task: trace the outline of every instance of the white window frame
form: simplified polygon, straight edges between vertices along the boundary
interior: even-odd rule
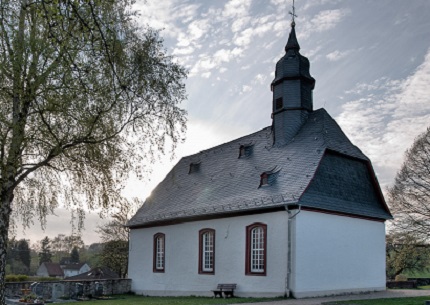
[[[153,271],[156,272],[164,272],[165,268],[165,235],[162,233],[158,233],[154,235],[154,262]]]
[[[215,268],[215,230],[206,228],[199,231],[199,274],[214,274]]]

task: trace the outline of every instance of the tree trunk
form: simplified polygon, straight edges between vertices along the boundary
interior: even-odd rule
[[[5,283],[6,261],[6,257],[8,237],[9,222],[10,218],[11,210],[11,205],[13,198],[13,192],[7,189],[8,188],[4,189],[5,185],[2,185],[2,189],[0,195],[1,200],[0,213],[0,305],[5,305]]]

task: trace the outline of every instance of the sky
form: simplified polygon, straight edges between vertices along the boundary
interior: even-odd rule
[[[295,0],[297,38],[301,47],[300,53],[310,59],[310,73],[317,80],[313,95],[314,109],[325,108],[346,134],[371,160],[383,190],[392,185],[394,178],[402,163],[405,150],[412,145],[414,139],[430,125],[430,0],[400,0],[355,1],[351,0]],[[188,128],[186,141],[177,148],[174,159],[167,155],[151,167],[153,171],[145,181],[131,180],[124,193],[129,197],[137,197],[144,200],[180,158],[254,132],[271,125],[272,94],[269,86],[274,77],[275,63],[283,56],[290,29],[292,0],[146,0],[138,0],[134,7],[140,11],[137,22],[160,30],[167,53],[188,70],[186,85],[188,98],[181,106],[188,111]],[[66,212],[59,210],[56,216],[49,217],[46,231],[42,233],[37,224],[24,233],[18,231],[18,236],[25,236],[33,241],[40,240],[46,235],[53,237],[60,233],[71,234]],[[88,214],[83,239],[87,244],[99,240],[93,228],[101,222],[96,214]]]

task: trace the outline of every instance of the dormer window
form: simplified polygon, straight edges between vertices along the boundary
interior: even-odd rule
[[[251,156],[253,149],[253,144],[246,144],[244,145],[240,145],[239,150],[239,157],[237,158],[245,158]]]
[[[196,163],[191,163],[189,168],[189,172],[188,174],[194,173],[199,171],[200,169],[200,162]]]
[[[266,186],[270,184],[268,184],[268,179],[269,175],[266,173],[265,173],[261,174],[260,188],[262,186]]]
[[[269,186],[273,185],[276,181],[280,168],[276,167],[272,169],[273,170],[263,172],[260,176],[260,183],[259,188],[262,187]]]

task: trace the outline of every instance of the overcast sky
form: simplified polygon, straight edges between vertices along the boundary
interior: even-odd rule
[[[415,137],[430,127],[430,0],[400,0],[355,1],[351,0],[296,0],[296,31],[302,54],[310,59],[310,73],[317,80],[314,92],[314,109],[325,108],[349,137],[371,160],[383,189],[391,184],[402,162],[404,151],[412,144]],[[189,99],[182,105],[188,112],[188,129],[186,142],[179,147],[174,160],[167,158],[154,166],[150,181],[142,182],[131,182],[127,189],[127,195],[146,198],[154,187],[162,180],[179,158],[256,131],[271,125],[271,97],[270,84],[274,77],[275,63],[283,54],[290,29],[292,0],[147,0],[146,4],[138,0],[136,8],[142,12],[137,21],[161,30],[167,52],[188,69],[189,76],[186,82]],[[25,237],[40,241],[44,235],[54,236],[61,232],[70,235],[70,226],[63,216],[51,218],[46,233],[40,233],[36,225]],[[97,240],[97,235],[93,233],[94,224],[98,222],[96,215],[89,215],[83,240],[89,243]]]

